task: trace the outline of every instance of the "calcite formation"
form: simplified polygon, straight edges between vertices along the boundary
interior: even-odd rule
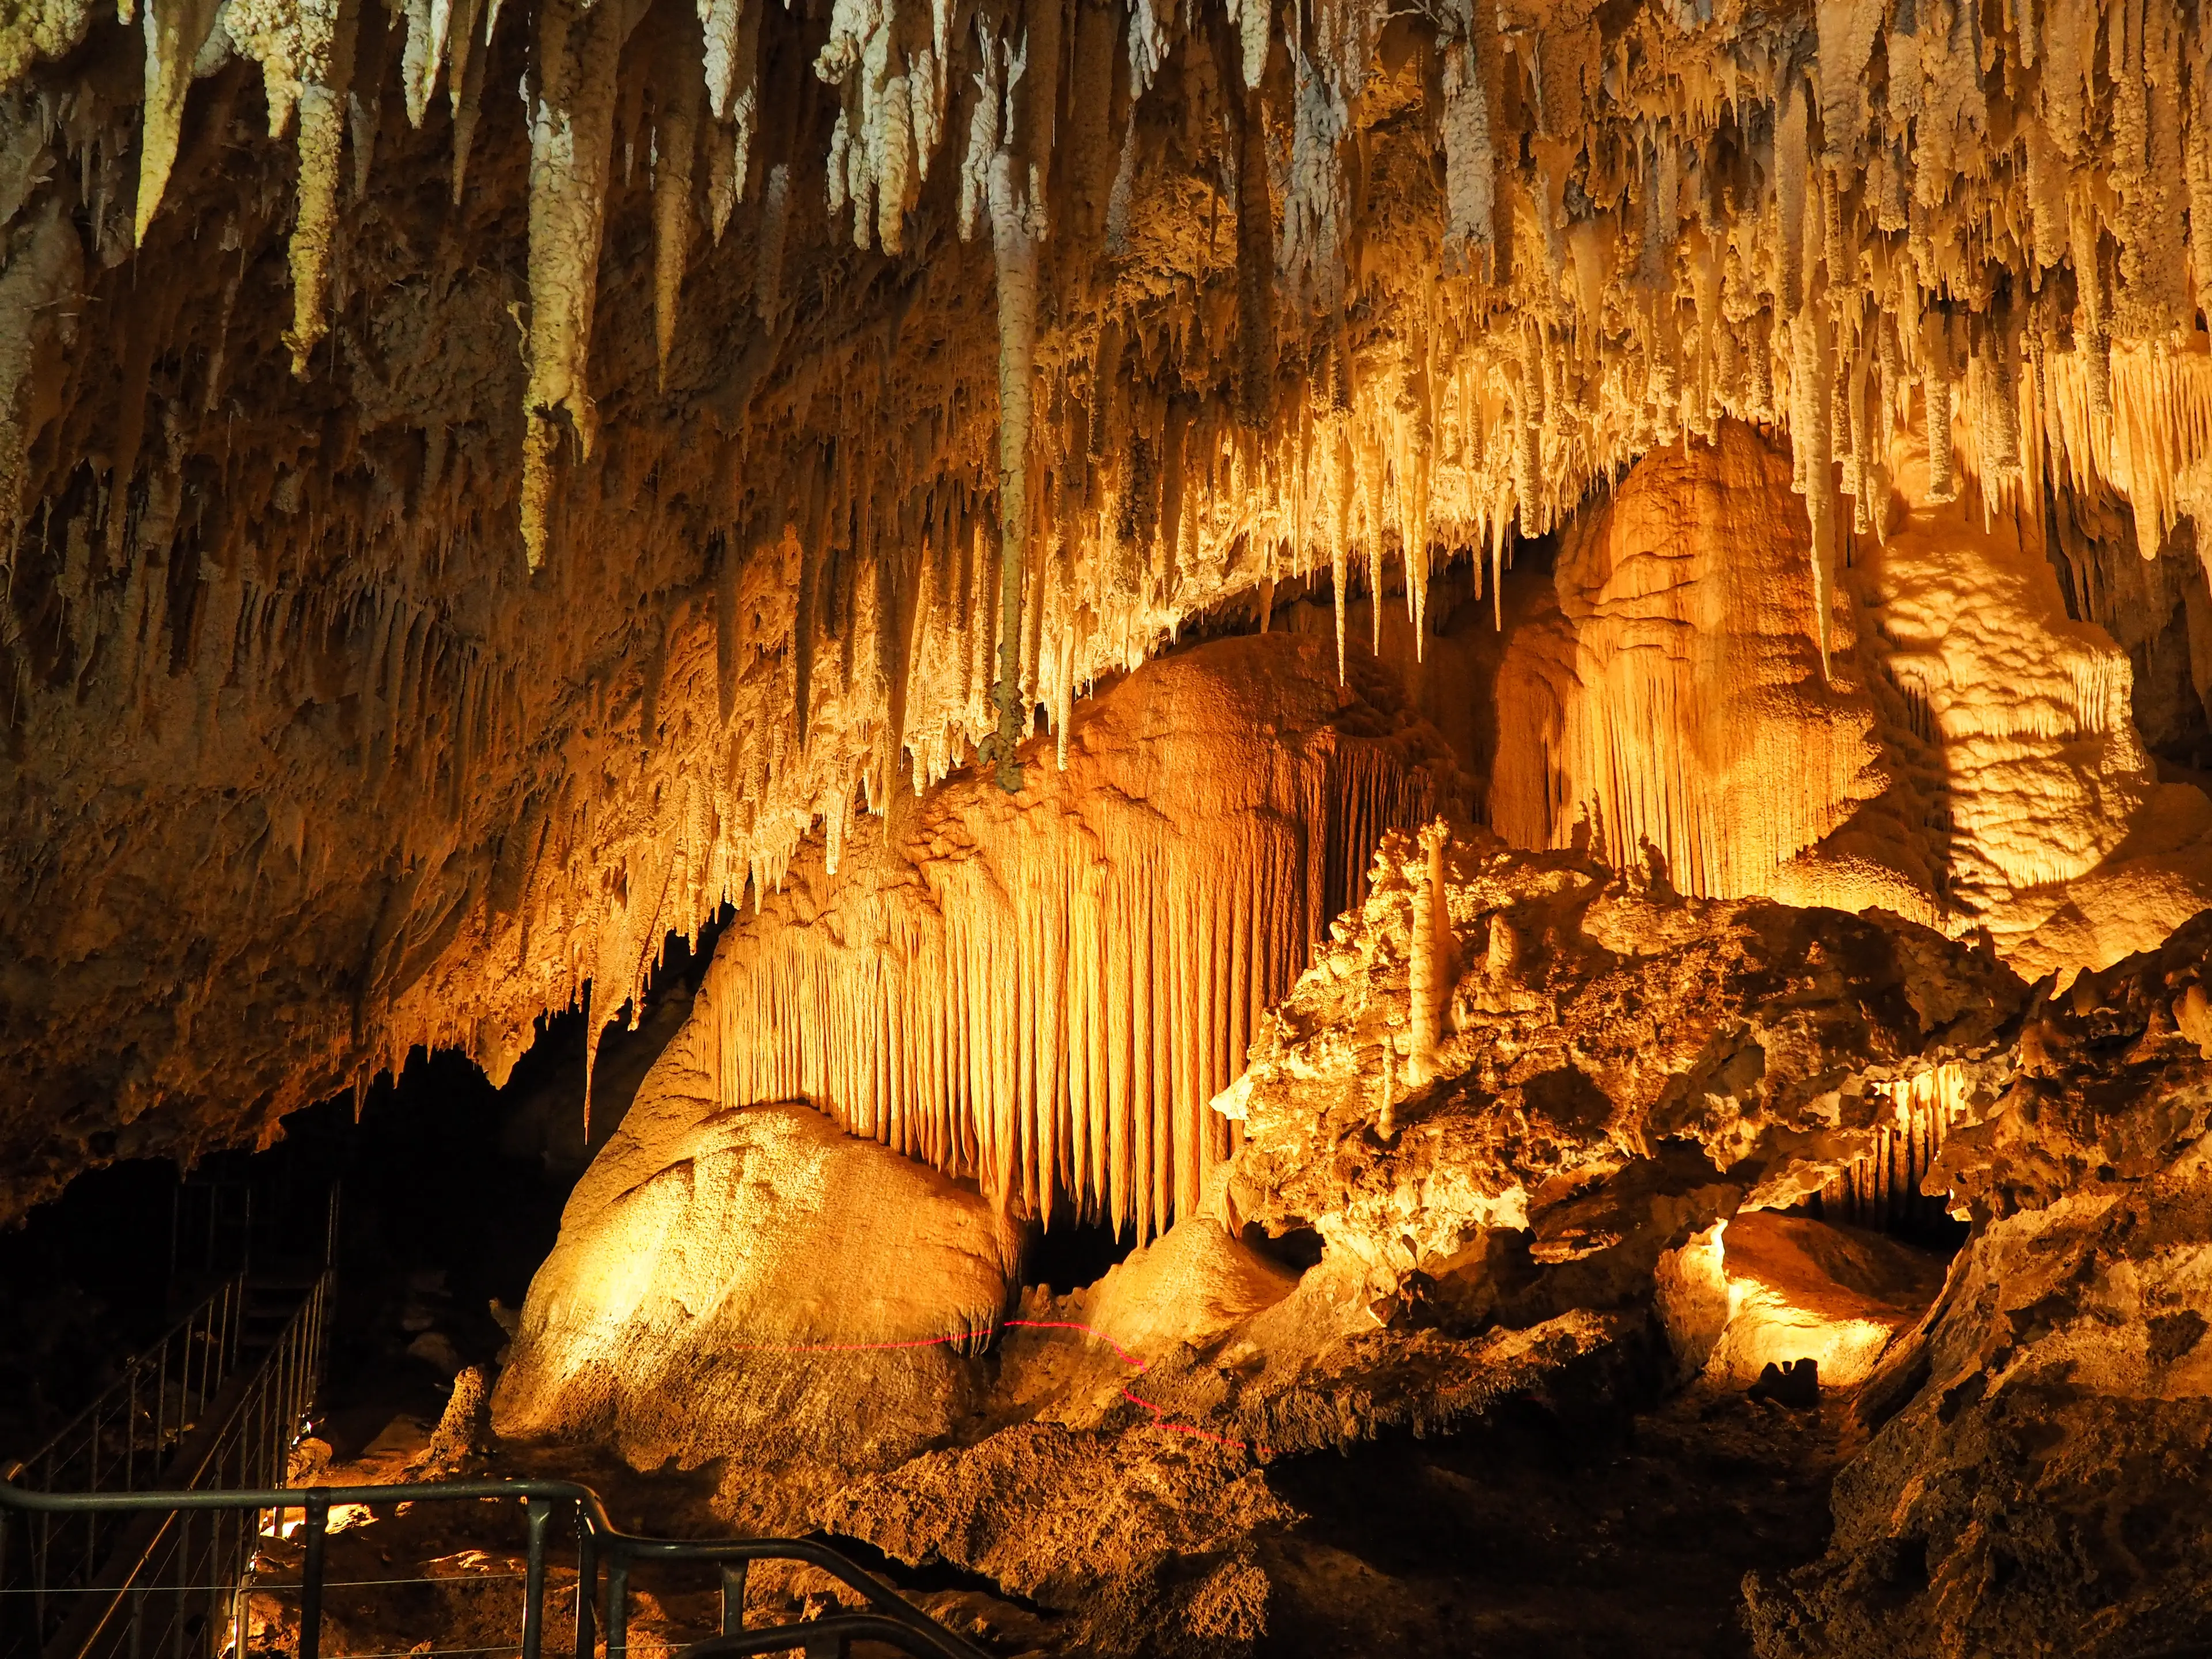
[[[2158,941],[2212,900],[2212,803],[2194,783],[2164,781],[2136,722],[2133,664],[2104,628],[2067,614],[2044,520],[2015,513],[1991,519],[1935,497],[1925,454],[1905,441],[1894,447],[1884,535],[1867,538],[1823,598],[1803,556],[1804,526],[1783,488],[1790,456],[1732,423],[1712,446],[1642,461],[1608,502],[1569,527],[1544,601],[1509,641],[1498,696],[1527,718],[1504,723],[1487,794],[1491,823],[1511,841],[1530,847],[1583,846],[1624,866],[1652,863],[1686,893],[1888,909],[1962,935],[1981,929],[2026,976],[2102,967]]]
[[[1809,526],[1790,489],[1791,453],[1731,419],[1711,444],[1659,451],[1638,465],[1609,499],[1564,532],[1548,593],[1510,638],[1498,696],[1522,717],[1501,726],[1499,750],[1488,781],[1488,820],[1510,842],[1533,848],[1581,847],[1626,866],[1656,865],[1682,892],[1727,899],[1756,894],[1860,908],[1869,903],[1934,921],[1926,860],[1899,847],[1887,863],[1850,850],[1856,818],[1892,786],[1876,700],[1860,659],[1860,617],[1842,589],[1811,579]]]
[[[1670,1340],[1689,1371],[1722,1384],[1753,1388],[1809,1359],[1820,1387],[1850,1389],[1863,1383],[1899,1334],[1918,1322],[1942,1282],[1939,1259],[1873,1233],[1768,1211],[1747,1211],[1699,1234],[1662,1261],[1656,1280],[1659,1306]]]
[[[803,851],[777,892],[723,934],[709,973],[711,1060],[724,1104],[804,1097],[856,1133],[980,1182],[999,1205],[1042,1219],[1099,1218],[1146,1238],[1196,1206],[1203,1186],[1232,1150],[1231,1127],[1207,1105],[1235,1078],[1265,1012],[1296,980],[1329,917],[1364,896],[1372,851],[1383,834],[1418,823],[1464,790],[1455,760],[1433,729],[1407,714],[1388,677],[1370,671],[1340,686],[1322,641],[1276,635],[1218,641],[1149,663],[1087,704],[1066,734],[1062,769],[1033,750],[1024,788],[1012,796],[981,777],[956,781],[846,841]]]
[[[1221,1191],[1222,1214],[1233,1224],[1316,1228],[1364,1297],[1396,1296],[1411,1273],[1443,1283],[1481,1315],[1557,1281],[1565,1303],[1610,1301],[1607,1281],[1647,1285],[1658,1255],[1745,1205],[1785,1208],[1869,1150],[1914,1080],[1947,1065],[1971,1069],[1997,1052],[2024,988],[1996,959],[1892,915],[1796,909],[1764,900],[1689,900],[1662,886],[1631,884],[1583,853],[1517,854],[1480,830],[1445,838],[1439,872],[1412,837],[1386,841],[1367,903],[1340,921],[1314,967],[1269,1018],[1246,1073],[1215,1104],[1243,1124],[1247,1142]],[[1496,1271],[1492,1249],[1519,1237],[1537,1274],[1527,1285]],[[1424,984],[1436,1012],[1417,1022],[1414,987]],[[1438,1034],[1420,1066],[1412,1065],[1424,1029]],[[1440,918],[1425,941],[1419,930],[1422,908]],[[1417,975],[1425,952],[1447,966]]]
[[[2212,897],[2212,17],[2200,0],[1625,0],[1279,7],[1261,0],[28,0],[0,15],[0,1218],[99,1161],[266,1139],[286,1112],[451,1048],[503,1080],[552,1010],[635,1019],[670,936],[727,921],[706,989],[572,1206],[495,1402],[516,1434],[613,1438],[640,1462],[750,1457],[795,1469],[775,1511],[1081,1604],[1101,1651],[1235,1652],[1267,1625],[1261,1534],[1295,1524],[1248,1462],[1484,1417],[1505,1400],[1728,1382],[1812,1326],[1875,1438],[1838,1487],[1835,1551],[1750,1593],[1767,1652],[2010,1651],[2042,1630],[2126,1654],[2191,1643],[2202,1381],[2203,928],[2166,938]],[[1951,1206],[1975,1232],[1921,1325],[1828,1235],[1760,1218],[1812,1200]],[[1143,1251],[1068,1298],[1018,1287],[1024,1226],[1117,1226]],[[1066,1506],[1103,1496],[1096,1572]]]
[[[940,1438],[971,1407],[972,1379],[963,1358],[991,1341],[1012,1295],[1021,1234],[1011,1219],[929,1170],[843,1133],[802,1105],[717,1111],[696,1041],[682,1038],[570,1200],[555,1252],[537,1274],[493,1402],[493,1425],[505,1436],[606,1440],[645,1468],[674,1459],[686,1468],[742,1449],[753,1470],[828,1457],[842,1471],[898,1463]]]
[[[730,1455],[720,1502],[748,1523],[829,1525],[909,1560],[948,1559],[1074,1613],[1103,1652],[1243,1652],[1265,1632],[1268,1589],[1257,1546],[1293,1521],[1249,1467],[1402,1428],[1441,1431],[1532,1397],[1633,1397],[1672,1362],[1723,1381],[1771,1353],[1824,1360],[1844,1382],[1864,1373],[1917,1316],[1941,1273],[1896,1245],[1760,1212],[1790,1206],[1863,1155],[1901,1110],[1958,1108],[1946,1155],[1996,1119],[2029,994],[1991,954],[1896,917],[1686,897],[1574,853],[1516,853],[1485,831],[1435,822],[1382,837],[1367,892],[1262,1025],[1248,1071],[1212,1104],[1243,1133],[1171,1227],[1091,1285],[1059,1297],[1033,1288],[1006,1310],[989,1358],[963,1358],[971,1314],[901,1300],[878,1318],[869,1298],[904,1284],[897,1259],[849,1267],[827,1247],[779,1293],[802,1310],[866,1285],[830,1340],[802,1353],[767,1352],[750,1329],[720,1340],[717,1392],[648,1388],[662,1440],[624,1443],[633,1457]],[[690,1024],[575,1201],[560,1246],[532,1288],[500,1420],[514,1432],[589,1434],[607,1331],[629,1316],[630,1261],[601,1216],[647,1215],[663,1185],[693,1190],[693,1139],[783,1133],[804,1106],[728,1103],[704,1058],[728,1031],[712,1006],[757,964],[742,951],[716,962]],[[967,1393],[919,1388],[894,1365],[872,1379],[865,1421],[937,1419],[935,1443],[818,1445],[803,1474],[792,1467],[790,1425],[815,1425],[855,1400],[848,1347],[928,1342]],[[1683,1263],[1705,1250],[1720,1303],[1707,1330],[1680,1316]],[[672,1306],[629,1339],[639,1354],[704,1340]],[[691,1232],[708,1243],[775,1226],[772,1209],[734,1206]],[[842,1231],[872,1261],[884,1219],[871,1209]],[[754,1413],[737,1384],[758,1367],[773,1417]],[[750,1301],[757,1329],[780,1332],[790,1314]],[[922,805],[975,807],[966,785]],[[856,1136],[848,1158],[901,1161]],[[731,1321],[738,1300],[691,1291]],[[1731,1267],[1723,1241],[1739,1225],[1747,1243]],[[822,1224],[800,1204],[794,1232]]]
[[[2212,1266],[2206,1158],[2212,1111],[2212,1034],[2203,981],[2212,924],[2199,917],[2156,951],[2132,957],[2031,1011],[2008,1085],[1965,1115],[1934,1176],[1976,1219],[1978,1228],[1922,1326],[1887,1357],[1858,1407],[1879,1432],[1835,1486],[1835,1538],[1825,1558],[1793,1574],[1747,1585],[1759,1651],[1765,1656],[2045,1652],[2053,1639],[2084,1655],[2136,1653],[2203,1643],[2208,1621],[2202,1590],[2209,1562],[2203,1449],[2212,1431],[2212,1349],[2205,1345],[2207,1266]]]
[[[540,1013],[589,994],[601,1020],[632,999],[666,936],[774,884],[800,844],[987,755],[1006,783],[1039,711],[1062,733],[1077,696],[1224,599],[1324,575],[1342,621],[1356,592],[1426,619],[1431,575],[1462,560],[1492,593],[1514,550],[1565,524],[1638,458],[1756,421],[1790,438],[1790,543],[1815,602],[1788,605],[1825,677],[1853,682],[1832,613],[1863,549],[1889,534],[1898,432],[1927,450],[1926,494],[1984,523],[2051,520],[2071,565],[2181,556],[2208,495],[2212,359],[2198,319],[2212,193],[2204,20],[2180,0],[1996,9],[1915,3],[1331,6],[876,3],[260,0],[34,1],[0,19],[0,677],[6,713],[6,1047],[20,1079],[3,1129],[11,1209],[89,1160],[264,1133],[283,1111],[444,1045],[502,1070]],[[2078,601],[2136,640],[2166,621],[2111,586]],[[1748,832],[1765,848],[1824,817]]]
[[[633,1457],[732,1455],[721,1504],[752,1523],[827,1525],[907,1560],[954,1562],[1073,1619],[1069,1637],[1103,1652],[1247,1653],[1267,1637],[1299,1511],[1263,1474],[1281,1458],[1407,1426],[1428,1432],[1489,1418],[1513,1401],[1639,1398],[1662,1370],[1723,1391],[1808,1358],[1875,1432],[1836,1482],[1837,1538],[1826,1558],[1747,1586],[1761,1655],[2142,1650],[2203,1638],[2203,1163],[2212,1033],[2202,919],[2155,952],[2030,990],[1990,952],[1894,916],[1686,896],[1576,853],[1516,853],[1479,830],[1385,837],[1367,894],[1264,1025],[1248,1073],[1216,1103],[1244,1132],[1194,1209],[1090,1288],[1012,1297],[1012,1235],[994,1231],[993,1206],[798,1105],[725,1106],[705,1058],[718,1024],[695,1019],[584,1186],[538,1285],[498,1406],[509,1431],[584,1434],[625,1389],[652,1431],[614,1431]],[[1916,1114],[1938,1120],[1929,1181],[1976,1229],[1954,1264],[1783,1210],[1814,1193]],[[837,1169],[838,1216],[779,1176],[786,1144]],[[680,1188],[692,1204],[653,1251],[610,1246]],[[789,1455],[806,1428],[854,1411],[900,1435],[817,1439],[802,1471]],[[923,1271],[940,1257],[890,1242],[942,1218],[950,1275]],[[732,1201],[696,1207],[719,1160],[746,1166]],[[750,1257],[786,1237],[815,1242],[763,1274]],[[904,1182],[909,1214],[875,1199]]]

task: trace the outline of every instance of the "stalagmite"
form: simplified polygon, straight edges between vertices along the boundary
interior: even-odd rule
[[[1450,836],[1448,826],[1439,820],[1423,824],[1417,838],[1424,862],[1412,891],[1412,929],[1407,947],[1408,1054],[1404,1074],[1408,1089],[1419,1089],[1430,1080],[1442,1026],[1441,1018],[1455,977],[1451,925],[1446,898],[1444,850]]]

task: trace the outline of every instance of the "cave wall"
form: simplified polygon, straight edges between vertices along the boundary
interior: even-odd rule
[[[1101,4],[456,4],[205,0],[110,9],[55,0],[0,21],[0,510],[5,510],[0,1042],[21,1083],[0,1113],[8,1209],[93,1160],[267,1133],[279,1113],[443,1043],[502,1073],[539,1012],[590,991],[599,1014],[632,997],[665,937],[778,876],[799,843],[1017,737],[1224,598],[1327,572],[1335,601],[1395,587],[1423,624],[1432,571],[1457,559],[1492,593],[1514,544],[1553,530],[1647,450],[1712,440],[1729,416],[1786,430],[1816,592],[1887,502],[1895,431],[1929,433],[1929,491],[1986,514],[2045,506],[2166,550],[2205,498],[2212,365],[2197,307],[2212,189],[2204,20],[2174,0],[2132,8],[1511,4],[1497,12]]]

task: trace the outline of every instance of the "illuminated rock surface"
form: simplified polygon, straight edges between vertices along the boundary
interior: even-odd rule
[[[1893,518],[1900,434],[1929,451],[1922,498],[1984,523],[2051,524],[2081,612],[2164,665],[2160,707],[2203,696],[2211,634],[2198,577],[2087,579],[2147,560],[2182,571],[2212,488],[2212,356],[2197,322],[2212,189],[2204,21],[2175,0],[1978,12],[1863,4],[1358,8],[843,5],[186,3],[157,9],[43,0],[0,21],[0,507],[6,514],[5,1052],[18,1079],[0,1130],[13,1210],[88,1160],[236,1140],[427,1044],[460,1048],[502,1075],[540,1014],[590,992],[602,1018],[635,995],[664,940],[779,875],[816,823],[830,838],[1043,711],[1058,735],[1078,695],[1222,600],[1310,576],[1426,617],[1431,574],[1454,560],[1484,574],[1587,508],[1633,462],[1760,421],[1790,441],[1787,537],[1817,600],[1767,599],[1757,637],[1838,611]],[[1721,874],[1756,869],[1871,781],[1842,727],[1815,780],[1753,792],[1776,812],[1723,849],[1686,805],[1666,835]],[[2199,881],[2158,850],[2091,896],[2047,894],[2088,957],[2148,942],[2109,915],[2185,904]],[[2017,930],[2051,935],[2019,890],[2056,867],[1974,817],[1981,783],[1959,795],[1957,833],[1994,854]],[[2078,769],[2104,817],[2072,846],[2113,857],[2131,766],[2118,753]],[[1836,656],[1871,623],[1807,633],[1840,686],[1872,678]],[[1844,868],[1869,892],[1890,866],[1865,852]],[[2162,645],[2180,597],[2192,646]]]
[[[959,1355],[986,1346],[1009,1297],[1020,1237],[976,1197],[910,1161],[847,1136],[802,1106],[698,1111],[706,1073],[684,1068],[682,1038],[571,1200],[556,1252],[538,1274],[494,1402],[494,1425],[503,1435],[611,1440],[643,1468],[673,1458],[685,1468],[741,1449],[751,1464],[831,1455],[848,1468],[901,1460],[927,1444],[969,1407],[970,1376]]]
[[[2206,1273],[2212,1262],[2205,1135],[2212,1125],[2212,1068],[2201,1042],[2209,924],[2199,918],[2161,948],[2078,981],[2074,994],[2038,1006],[2023,1032],[2010,1085],[1948,1143],[1939,1174],[1979,1222],[1925,1326],[1884,1360],[1859,1409],[1879,1432],[1836,1484],[1834,1541],[1820,1563],[1751,1586],[1753,1626],[1767,1656],[2045,1651],[2053,1638],[2084,1655],[2135,1653],[2203,1642],[2208,1618],[2202,1589],[2212,1565],[2204,1452],[2212,1428],[2212,1348],[2203,1343]]]
[[[970,1413],[925,1454],[888,1467],[872,1445],[854,1447],[833,1491],[822,1468],[779,1483],[758,1474],[776,1436],[757,1433],[726,1468],[719,1504],[745,1524],[828,1525],[910,1562],[942,1559],[1076,1615],[1102,1651],[1232,1652],[1267,1636],[1283,1594],[1266,1552],[1298,1518],[1255,1468],[1391,1431],[1476,1428],[1528,1399],[1638,1398],[1661,1350],[1650,1310],[1662,1259],[1749,1203],[1787,1204],[1865,1152],[1917,1078],[1995,1075],[2025,1003],[2025,988],[1991,957],[1913,923],[1747,901],[1692,900],[1628,883],[1580,854],[1522,854],[1473,831],[1384,836],[1370,890],[1262,1028],[1249,1071],[1215,1103],[1243,1125],[1243,1142],[1209,1180],[1204,1205],[1085,1291],[1024,1294],[992,1360],[971,1363]],[[575,1214],[532,1293],[513,1370],[544,1390],[535,1425],[561,1427],[564,1345],[589,1322],[554,1316],[592,1243]],[[1908,1305],[1900,1284],[1866,1285],[1823,1316],[1856,1316],[1887,1290],[1878,1335],[1864,1344],[1791,1348],[1862,1372],[1934,1289]],[[846,1354],[828,1351],[811,1382],[779,1354],[768,1363],[786,1413],[811,1423],[851,1397]],[[680,1173],[683,1146],[625,1127],[586,1185],[645,1195],[653,1155]],[[685,1036],[654,1077],[674,1078],[717,1024],[713,1002],[748,960],[741,951],[717,963]],[[1414,985],[1438,1003],[1422,1081],[1407,1083]],[[884,1376],[871,1414],[919,1413],[939,1399]],[[718,1406],[662,1407],[702,1452],[715,1444]],[[712,1125],[799,1111],[696,1099],[682,1108]],[[1317,1234],[1319,1261],[1300,1267],[1285,1240]],[[1768,1249],[1765,1280],[1796,1292],[1781,1255]],[[731,1376],[757,1362],[730,1352]]]
[[[1033,751],[1021,792],[1010,796],[983,776],[955,780],[848,841],[801,852],[777,890],[722,937],[710,975],[709,1060],[725,1103],[805,1097],[854,1132],[980,1182],[1000,1202],[1044,1221],[1073,1210],[1150,1235],[1189,1208],[1231,1147],[1230,1127],[1206,1105],[1236,1075],[1265,1010],[1291,986],[1332,915],[1364,894],[1372,849],[1385,831],[1417,824],[1463,792],[1455,761],[1437,732],[1407,713],[1390,679],[1366,663],[1354,686],[1339,685],[1322,641],[1266,635],[1210,642],[1146,665],[1087,704],[1068,730],[1064,767]]]
[[[1315,1540],[1351,1514],[1305,1456],[1345,1445],[1392,1469],[1413,1431],[1499,1447],[1539,1418],[1571,1439],[1681,1384],[1654,1435],[1787,1448],[1800,1496],[1845,1456],[1833,1546],[1778,1523],[1748,1605],[1766,1652],[2163,1651],[2204,1643],[2199,1364],[2203,934],[2180,928],[2211,899],[2212,18],[2202,3],[1507,0],[1499,7],[1146,0],[30,0],[0,16],[0,1219],[100,1163],[267,1142],[284,1115],[444,1048],[506,1080],[549,1013],[587,1003],[585,1067],[676,936],[732,915],[686,1022],[583,1186],[498,1395],[508,1426],[710,1468],[726,1516],[848,1532],[1036,1598],[1096,1651],[1234,1653],[1360,1608],[1344,1652],[1396,1640],[1396,1574],[1353,1571]],[[1843,1194],[1964,1212],[1973,1231],[1928,1325],[1893,1340],[1905,1305],[1780,1213]],[[1665,1580],[1512,1555],[1475,1471],[1419,1466],[1438,1510],[1482,1516],[1492,1610],[1525,1583],[1628,1622]],[[1100,1282],[1060,1297],[1018,1284],[1020,1235],[1103,1221],[1144,1248]],[[1784,1424],[1733,1384],[1801,1340],[1863,1391]],[[1587,1644],[1529,1600],[1514,1628],[1436,1626],[1435,1650],[1565,1652]],[[1007,1319],[988,1352],[826,1353],[849,1340],[966,1339]],[[1686,1621],[1635,1651],[1722,1651],[1741,1634]],[[1567,1500],[1531,1474],[1515,1511],[1558,1517]]]
[[[1592,848],[1626,867],[1653,860],[1686,893],[1889,909],[1956,933],[1986,927],[2003,955],[2027,975],[2109,964],[2158,941],[2212,900],[2212,802],[2194,785],[2163,782],[2135,724],[2131,662],[2102,627],[2069,617],[2039,525],[1930,500],[1924,453],[1899,445],[1884,534],[1856,544],[1852,567],[1838,574],[1826,615],[1826,673],[1803,517],[1788,494],[1790,456],[1731,422],[1713,447],[1660,452],[1640,463],[1613,499],[1565,535],[1554,580],[1558,602],[1514,634],[1498,684],[1499,702],[1526,717],[1503,722],[1488,809],[1498,830],[1520,846]]]
[[[1817,1219],[1748,1210],[1686,1243],[1674,1260],[1662,1259],[1658,1274],[1661,1311],[1679,1352],[1710,1381],[1737,1387],[1758,1385],[1770,1365],[1783,1370],[1810,1358],[1821,1387],[1852,1389],[1862,1383],[1900,1331],[1918,1322],[1942,1283],[1942,1260],[1875,1234],[1831,1226]]]

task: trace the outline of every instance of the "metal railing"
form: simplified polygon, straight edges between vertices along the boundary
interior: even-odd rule
[[[169,1452],[198,1420],[217,1390],[229,1380],[239,1361],[244,1301],[243,1276],[233,1275],[125,1366],[121,1375],[21,1463],[18,1480],[41,1491],[134,1491],[147,1477],[158,1478]]]
[[[311,1271],[335,1264],[341,1193],[338,1182],[308,1187],[273,1175],[230,1174],[203,1170],[185,1178],[171,1194],[168,1280],[173,1296],[179,1286],[205,1284],[223,1274],[265,1274],[265,1269]]]
[[[511,1499],[523,1505],[526,1546],[517,1653],[520,1659],[542,1659],[544,1651],[549,1547],[556,1518],[565,1511],[574,1528],[577,1575],[574,1654],[583,1659],[599,1653],[602,1612],[605,1659],[627,1659],[630,1570],[641,1562],[713,1564],[720,1571],[721,1633],[680,1649],[673,1659],[710,1659],[799,1650],[811,1659],[841,1659],[853,1639],[877,1640],[924,1659],[986,1659],[981,1650],[911,1606],[833,1547],[810,1539],[680,1540],[627,1534],[613,1525],[599,1495],[580,1483],[544,1480],[465,1480],[370,1486],[79,1494],[37,1492],[0,1482],[0,1528],[54,1515],[94,1512],[152,1518],[163,1527],[202,1516],[215,1529],[228,1516],[240,1536],[258,1536],[266,1511],[304,1513],[299,1585],[299,1629],[295,1659],[320,1659],[328,1522],[334,1505]],[[747,1570],[752,1561],[775,1559],[811,1565],[858,1595],[863,1607],[812,1620],[747,1630],[744,1622]],[[87,1615],[45,1649],[46,1659],[160,1659],[155,1635],[182,1642],[173,1626],[158,1633],[141,1626],[125,1582],[96,1621]],[[246,1654],[246,1602],[280,1587],[247,1583],[242,1571],[234,1579],[202,1578],[199,1586],[223,1603],[208,1607],[209,1651]]]
[[[331,1279],[327,1269],[306,1291],[273,1340],[256,1344],[248,1329],[247,1284],[234,1278],[127,1367],[124,1376],[40,1450],[9,1472],[15,1514],[0,1514],[0,1659],[27,1659],[41,1653],[126,1654],[130,1659],[188,1659],[220,1651],[225,1586],[242,1575],[255,1550],[258,1521],[221,1509],[207,1516],[164,1502],[175,1492],[147,1492],[153,1483],[188,1492],[273,1486],[285,1480],[291,1447],[319,1380]]]

